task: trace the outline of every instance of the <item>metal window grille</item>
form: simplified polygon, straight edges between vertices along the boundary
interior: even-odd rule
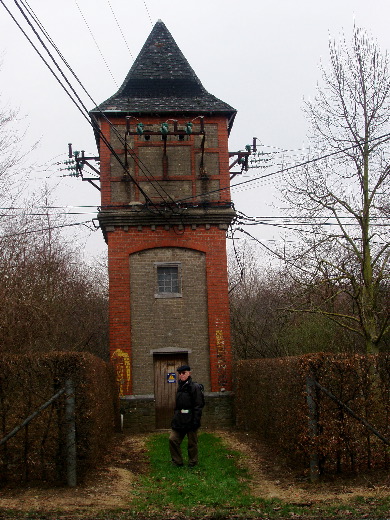
[[[157,273],[158,293],[180,293],[179,274],[179,269],[177,265],[175,266],[157,266]]]

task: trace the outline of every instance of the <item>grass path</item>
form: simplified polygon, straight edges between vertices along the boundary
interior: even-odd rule
[[[241,454],[227,447],[216,434],[202,432],[199,437],[200,462],[196,468],[183,467],[179,468],[169,464],[167,434],[153,434],[148,438],[147,447],[151,470],[140,478],[136,494],[131,503],[131,508],[135,517],[148,518],[163,518],[246,519],[269,519],[274,518],[305,519],[346,518],[359,520],[367,518],[390,519],[390,498],[368,503],[361,497],[349,503],[317,503],[301,505],[293,502],[284,501],[277,498],[267,499],[252,496],[250,492],[250,474],[245,468],[245,464],[239,463]],[[186,455],[186,440],[182,446]],[[123,516],[123,520],[130,517]]]
[[[167,434],[161,434],[151,435],[147,444],[150,456],[150,473],[142,477],[140,482],[142,490],[132,505],[140,512],[162,512],[169,513],[178,512],[188,515],[192,515],[197,511],[227,511],[247,509],[251,506],[252,500],[248,491],[247,480],[249,476],[245,470],[239,468],[235,463],[239,454],[224,447],[222,441],[214,435],[209,433],[201,433],[199,437],[200,459],[199,465],[192,469],[186,465],[182,467],[176,467],[170,464],[168,457]],[[186,439],[182,444],[184,459],[187,451]]]
[[[319,487],[307,487],[303,490],[295,487],[288,493],[281,493],[282,489],[276,484],[269,493],[273,475],[266,468],[265,460],[256,456],[257,451],[250,449],[245,437],[236,435],[232,432],[201,432],[199,436],[200,463],[194,468],[172,466],[169,461],[168,436],[166,432],[133,436],[118,436],[107,454],[106,462],[89,481],[75,488],[32,487],[15,489],[15,493],[9,492],[7,496],[0,489],[0,519],[35,520],[211,520],[263,519],[324,520],[332,519],[367,520],[390,520],[390,497],[386,493],[357,495],[341,499],[345,491],[324,497]],[[186,455],[186,440],[182,451]]]

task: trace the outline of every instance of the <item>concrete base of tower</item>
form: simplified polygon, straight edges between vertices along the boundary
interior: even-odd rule
[[[122,422],[124,431],[130,433],[139,433],[156,431],[156,412],[154,395],[133,395],[120,398],[120,405],[122,416]],[[205,399],[206,403],[203,410],[202,419],[202,430],[209,429],[224,429],[233,427],[235,423],[234,406],[234,392],[205,392]]]

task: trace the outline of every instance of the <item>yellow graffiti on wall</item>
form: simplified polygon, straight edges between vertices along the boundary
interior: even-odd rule
[[[218,374],[218,382],[221,387],[225,386],[227,382],[226,369],[227,368],[226,361],[226,353],[224,337],[222,330],[216,330],[216,348],[217,352]]]
[[[129,395],[130,391],[131,370],[130,369],[130,359],[129,354],[120,349],[116,349],[111,355],[111,359],[115,367],[116,375],[116,379],[119,386],[119,394],[121,398],[125,395]]]

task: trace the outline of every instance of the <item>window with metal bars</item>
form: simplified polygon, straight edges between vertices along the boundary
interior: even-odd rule
[[[157,263],[155,264],[157,275],[157,290],[154,297],[160,298],[164,298],[181,297],[181,267],[180,263]]]

